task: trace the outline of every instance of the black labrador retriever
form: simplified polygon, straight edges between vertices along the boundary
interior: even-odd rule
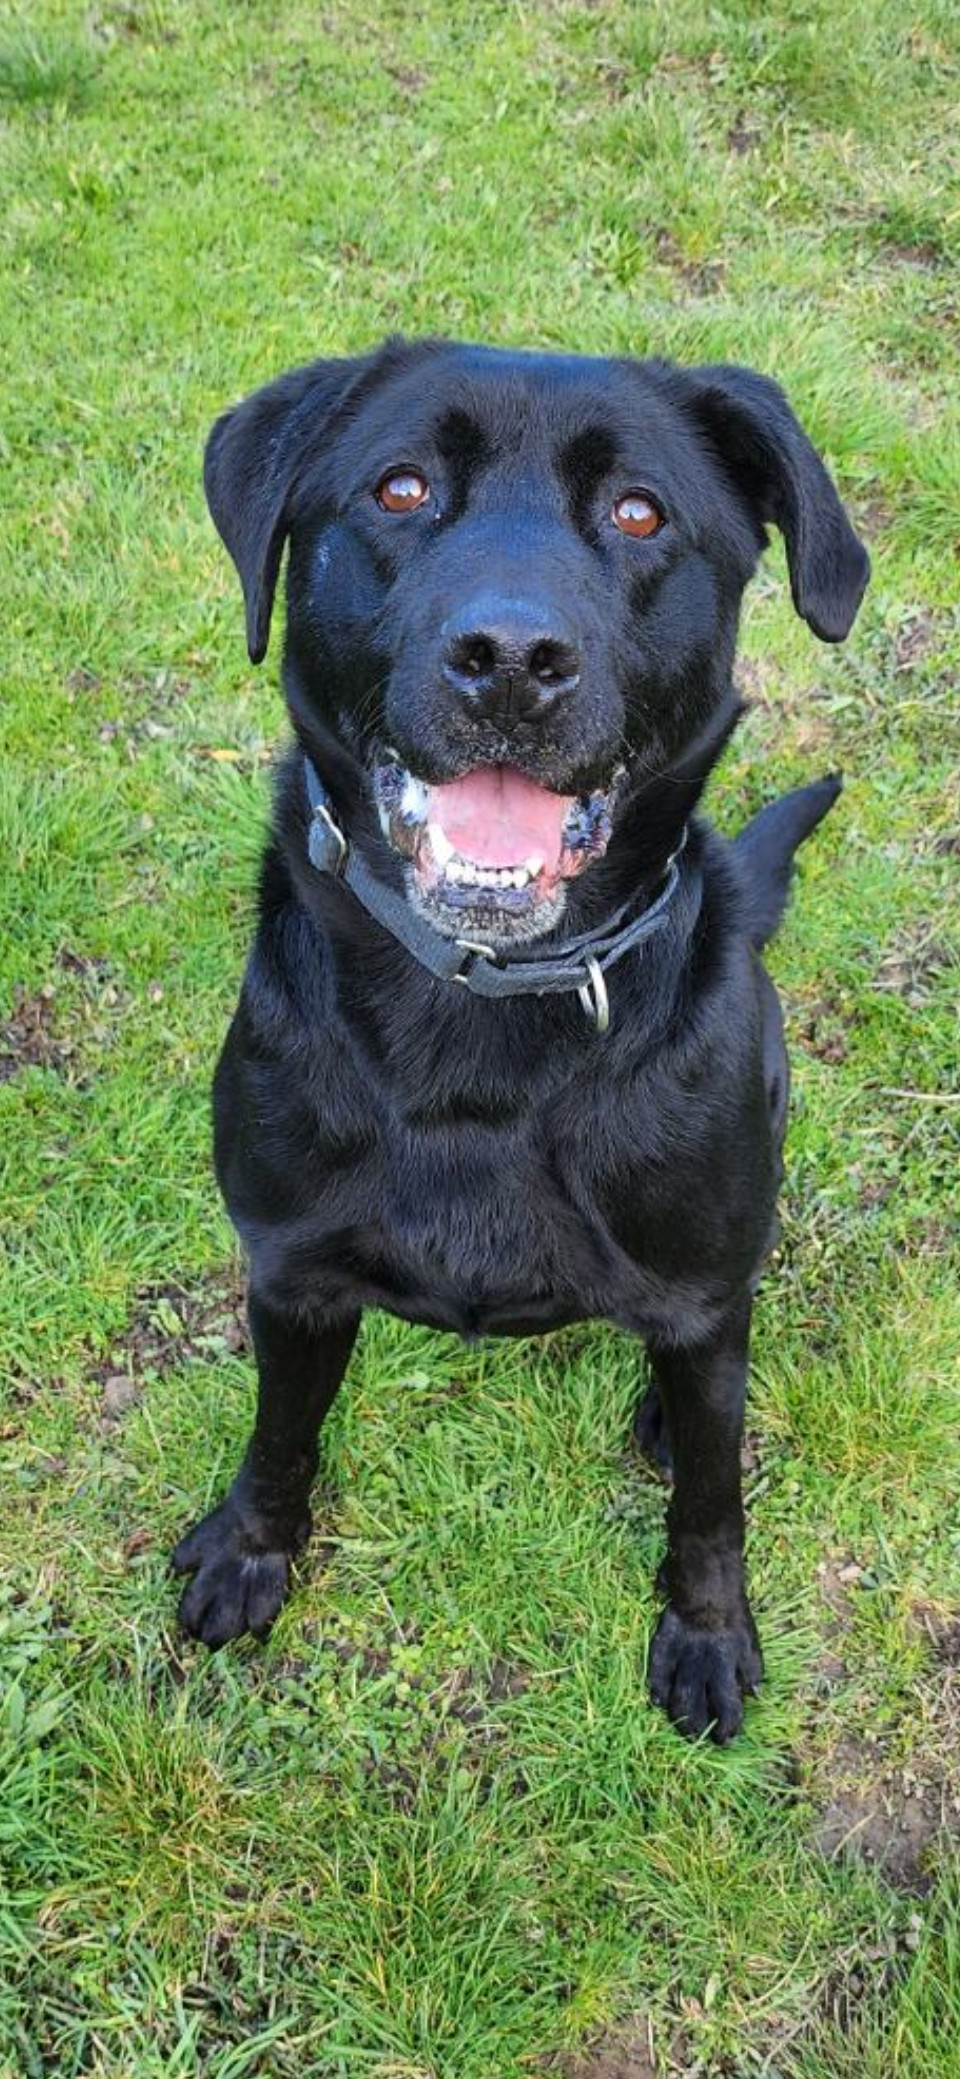
[[[693,367],[392,339],[374,352],[289,372],[216,422],[204,472],[211,513],[242,578],[251,659],[263,658],[284,545],[289,541],[284,687],[297,739],[279,775],[253,952],[214,1085],[218,1181],[250,1262],[249,1316],[260,1381],[256,1428],[228,1498],[177,1546],[184,1627],[211,1646],[268,1628],[287,1594],[291,1559],[307,1540],[320,1426],[343,1378],[365,1306],[466,1335],[529,1334],[600,1316],[643,1338],[653,1377],[637,1417],[637,1437],[674,1481],[663,1582],[667,1599],[651,1649],[651,1692],[685,1733],[730,1740],[763,1667],[744,1583],[740,1453],[752,1296],[774,1232],[788,1077],[777,998],[757,954],[782,914],[795,849],[833,802],[840,781],[827,778],[770,804],[731,845],[695,815],[699,794],[740,710],[730,682],[742,595],[774,522],[784,533],[795,608],[825,642],[848,634],[870,569],[826,471],[775,383],[738,366]]]

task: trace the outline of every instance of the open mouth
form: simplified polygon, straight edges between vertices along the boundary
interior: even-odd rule
[[[409,890],[435,923],[458,936],[474,927],[494,938],[528,938],[552,928],[563,912],[567,884],[605,853],[611,832],[613,807],[620,774],[606,788],[579,795],[558,795],[510,766],[483,766],[443,784],[429,785],[389,758],[374,767],[374,788],[382,830],[399,854],[410,863]]]

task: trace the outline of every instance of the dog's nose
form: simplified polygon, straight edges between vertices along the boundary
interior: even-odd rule
[[[473,601],[445,624],[442,668],[447,681],[471,716],[510,723],[538,720],[578,686],[581,667],[580,651],[554,609],[489,597]]]

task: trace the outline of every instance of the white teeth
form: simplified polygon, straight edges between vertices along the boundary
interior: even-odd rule
[[[378,803],[378,815],[381,829],[385,837],[390,838],[390,818],[389,809],[382,801]]]
[[[524,863],[526,873],[532,878],[536,878],[543,868],[544,862],[542,855],[533,854],[528,857]]]
[[[456,885],[505,890],[526,888],[532,878],[527,867],[503,868],[480,867],[462,858],[449,845],[443,833],[431,824],[430,829],[431,847],[444,879]]]

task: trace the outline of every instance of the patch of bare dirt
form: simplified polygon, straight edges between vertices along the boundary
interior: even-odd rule
[[[920,1008],[929,1000],[933,987],[940,976],[956,965],[956,957],[951,947],[938,936],[938,925],[922,920],[896,938],[882,956],[870,985],[877,992],[898,994],[913,1008]]]
[[[56,986],[47,983],[32,996],[18,991],[11,1018],[0,1028],[0,1082],[8,1081],[25,1069],[33,1066],[61,1071],[74,1051],[74,1041],[56,1032]]]
[[[244,1284],[239,1271],[231,1267],[191,1289],[172,1282],[140,1289],[136,1309],[125,1335],[114,1344],[106,1359],[93,1368],[92,1376],[101,1387],[100,1428],[109,1429],[140,1399],[144,1379],[177,1368],[192,1359],[242,1351],[248,1347]]]
[[[765,660],[743,655],[736,660],[737,689],[751,705],[775,712],[781,708],[785,693],[779,671],[774,664]]]
[[[658,256],[693,294],[709,295],[721,287],[725,276],[725,265],[720,259],[692,260],[684,251],[674,234],[663,226],[654,232],[654,244]]]
[[[606,101],[612,105],[619,105],[628,99],[635,88],[636,82],[635,77],[625,65],[603,60],[597,67],[595,76]],[[580,88],[578,83],[572,81],[570,90],[579,95]]]
[[[847,503],[853,515],[858,530],[870,545],[892,527],[894,516],[891,506],[879,493],[872,493],[860,498],[848,499]]]
[[[727,134],[727,144],[730,151],[739,156],[744,156],[759,148],[763,141],[763,132],[759,127],[751,123],[742,109],[737,115]]]
[[[916,1738],[906,1747],[888,1727],[844,1732],[812,1771],[812,1788],[821,1801],[814,1836],[817,1847],[829,1857],[856,1856],[875,1865],[891,1884],[920,1896],[930,1887],[932,1862],[939,1845],[960,1840],[960,1614],[928,1604],[917,1604],[913,1619],[931,1648],[931,1673],[911,1708],[916,1720]],[[846,1564],[830,1562],[820,1569],[823,1593],[835,1615],[834,1643],[839,1643],[851,1617],[847,1595],[864,1573],[853,1560]],[[838,1656],[843,1679],[847,1672]]]
[[[912,242],[897,242],[885,244],[884,255],[895,262],[906,267],[925,271],[940,265],[943,257],[937,245],[931,240],[920,240]]]
[[[934,645],[936,634],[936,624],[934,615],[926,609],[918,609],[908,615],[894,640],[894,657],[897,670],[908,671],[924,659]]]
[[[925,1642],[930,1645],[936,1664],[949,1669],[960,1669],[960,1612],[949,1610],[924,1602],[918,1602],[913,1611],[914,1622]]]
[[[858,1735],[846,1734],[836,1745],[829,1756],[830,1794],[815,1827],[816,1846],[830,1858],[851,1854],[875,1865],[893,1886],[922,1894],[930,1886],[930,1859],[938,1841],[960,1837],[960,1794],[955,1771],[945,1756],[923,1756],[912,1762],[892,1766],[886,1761],[881,1743],[872,1744]]]
[[[853,1558],[830,1557],[821,1562],[817,1570],[821,1594],[835,1622],[829,1628],[831,1636],[848,1627],[853,1619],[851,1592],[864,1577],[864,1568]]]
[[[811,1000],[784,992],[784,998],[790,1017],[790,1039],[806,1053],[828,1064],[841,1064],[846,1060],[850,1043],[850,1035],[858,1021],[855,1009],[828,993],[821,993]]]
[[[425,70],[391,63],[386,66],[387,73],[410,98],[418,95],[429,84],[429,75]]]
[[[852,1598],[865,1570],[850,1556],[831,1555],[820,1562],[817,1571],[820,1593],[828,1613],[824,1626],[824,1649],[818,1657],[812,1690],[818,1700],[824,1700],[846,1687],[850,1680],[850,1671],[846,1657],[846,1638],[855,1619]],[[798,1759],[796,1781],[803,1781],[803,1768]]]
[[[83,980],[98,983],[108,971],[108,962],[103,958],[85,955],[63,942],[58,949],[56,955],[57,963],[64,972],[78,976]]]
[[[651,2025],[645,2018],[636,2017],[604,2033],[592,2046],[582,2051],[556,2053],[544,2061],[542,2069],[554,2079],[661,2079],[667,2068],[655,2058]]]

